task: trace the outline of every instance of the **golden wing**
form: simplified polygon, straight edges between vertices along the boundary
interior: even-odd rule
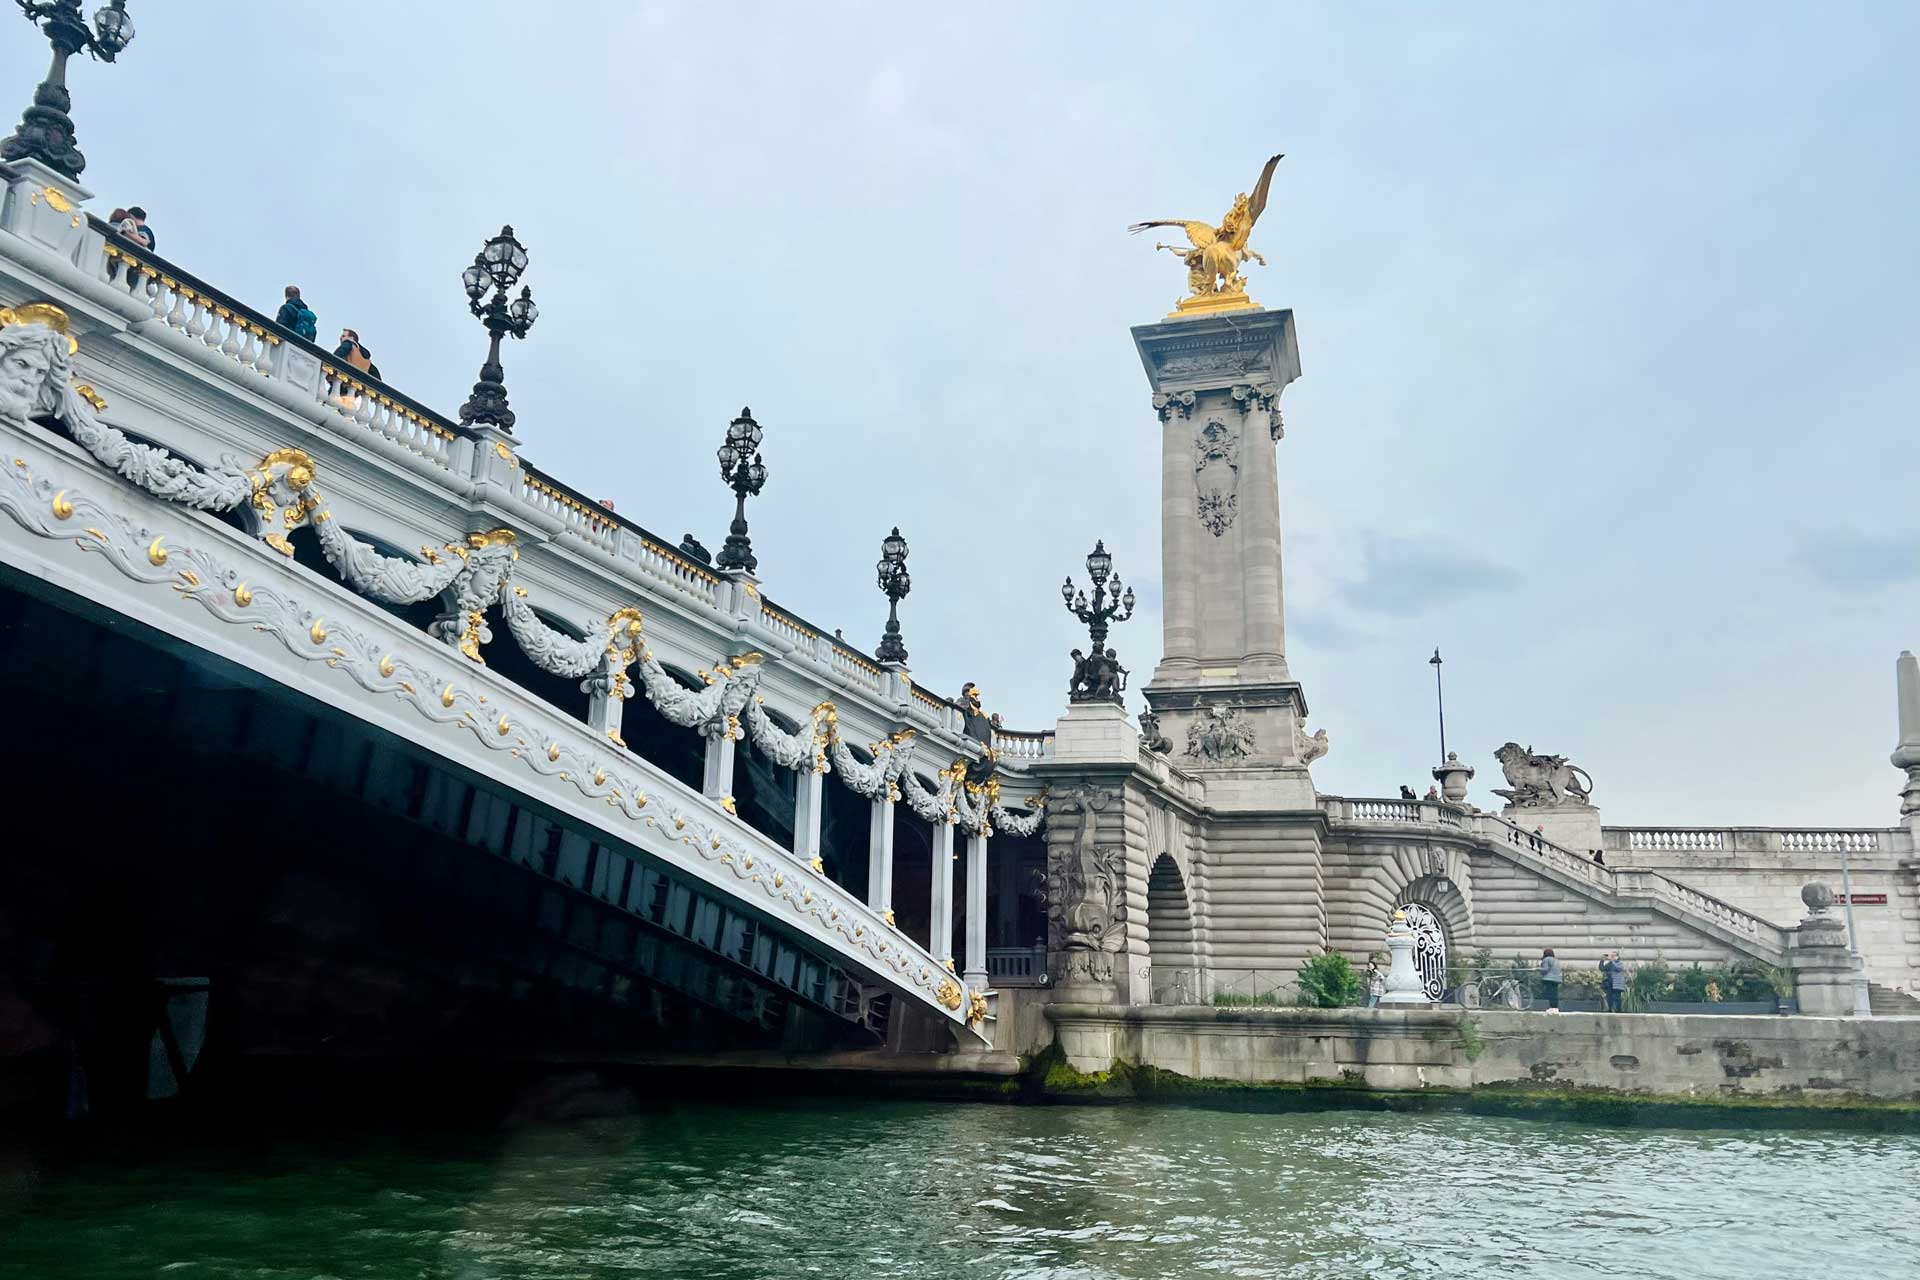
[[[1182,227],[1194,248],[1205,248],[1215,243],[1218,237],[1215,227],[1205,222],[1176,220],[1153,220],[1130,225],[1128,231],[1135,234],[1152,227],[1178,226]]]
[[[1244,247],[1251,230],[1266,206],[1271,179],[1276,165],[1283,157],[1284,153],[1274,155],[1267,161],[1249,198],[1248,218],[1235,239],[1235,247]]]

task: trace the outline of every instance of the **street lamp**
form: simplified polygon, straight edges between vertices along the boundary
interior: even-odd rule
[[[911,579],[906,567],[908,545],[896,525],[889,536],[883,539],[881,557],[876,566],[878,586],[889,600],[889,615],[881,641],[874,654],[882,663],[906,663],[908,652],[903,643],[897,615],[897,604],[910,593]]]
[[[764,431],[751,415],[750,408],[743,407],[740,415],[729,423],[724,441],[717,451],[721,478],[736,494],[736,511],[716,564],[721,570],[743,570],[751,574],[757,567],[757,559],[752,552],[745,515],[745,498],[760,493],[768,476],[759,451]]]
[[[501,338],[508,334],[523,340],[539,316],[528,287],[522,286],[519,296],[509,302],[507,295],[528,264],[527,250],[517,241],[510,226],[504,226],[500,234],[488,240],[461,276],[472,314],[480,319],[490,336],[489,353],[468,401],[461,406],[459,414],[462,425],[484,424],[510,432],[517,418],[508,406],[500,355]],[[493,294],[483,305],[481,300],[491,286]]]
[[[1084,591],[1077,591],[1070,575],[1063,583],[1061,591],[1065,607],[1089,627],[1092,652],[1076,666],[1069,694],[1072,701],[1118,701],[1123,690],[1124,669],[1119,666],[1116,656],[1104,648],[1110,622],[1124,622],[1133,615],[1135,595],[1112,571],[1112,558],[1100,540],[1085,562],[1094,587],[1090,602]]]
[[[84,20],[79,0],[17,0],[25,18],[43,27],[53,50],[51,67],[14,133],[0,143],[0,160],[36,160],[71,179],[77,180],[86,163],[77,146],[73,121],[70,116],[71,99],[65,83],[66,62],[71,55],[85,50],[99,60],[110,62],[131,43],[135,32],[123,0],[112,0],[95,13],[91,30]]]

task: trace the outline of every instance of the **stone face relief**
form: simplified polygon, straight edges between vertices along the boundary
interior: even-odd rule
[[[1198,717],[1188,725],[1188,739],[1185,753],[1188,757],[1219,762],[1237,761],[1249,755],[1254,748],[1255,737],[1252,725],[1243,721],[1237,708],[1222,703],[1207,708],[1205,715]]]
[[[1501,765],[1509,788],[1493,788],[1494,794],[1506,798],[1514,807],[1572,804],[1589,805],[1592,780],[1583,769],[1570,764],[1567,757],[1535,753],[1530,746],[1525,748],[1510,740],[1494,753]]]
[[[24,428],[35,414],[50,412],[57,407],[48,394],[50,386],[56,391],[66,383],[68,359],[65,336],[46,324],[10,324],[0,329],[0,422]],[[53,373],[57,366],[62,375],[55,380]]]
[[[1051,818],[1078,811],[1079,820],[1071,845],[1050,851],[1049,888],[1049,914],[1055,949],[1106,952],[1120,951],[1125,937],[1124,850],[1113,847],[1097,847],[1097,815],[1118,799],[1115,795],[1083,784],[1052,800],[1048,811]]]
[[[1222,536],[1233,522],[1237,509],[1239,435],[1220,418],[1209,418],[1196,432],[1194,444],[1197,497],[1197,513],[1202,524],[1217,537]]]

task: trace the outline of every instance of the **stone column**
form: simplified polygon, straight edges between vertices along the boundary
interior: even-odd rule
[[[966,884],[966,927],[964,969],[963,978],[970,988],[983,990],[990,985],[987,963],[987,896],[989,836],[970,833],[967,840]]]
[[[723,732],[706,738],[706,752],[703,779],[703,794],[710,798],[717,799],[731,794],[733,780],[735,743],[730,736]]]
[[[1195,397],[1191,393],[1155,398],[1157,411],[1163,424],[1162,531],[1163,653],[1158,670],[1196,675],[1200,664],[1197,620],[1196,583],[1187,571],[1199,556],[1195,539],[1201,527],[1190,516],[1193,486],[1190,416]]]
[[[930,874],[931,887],[930,902],[929,952],[937,959],[951,963],[953,956],[952,919],[954,844],[954,825],[944,820],[934,822]]]
[[[817,863],[821,856],[821,838],[825,777],[809,765],[798,769],[795,822],[795,852],[804,862]]]
[[[868,905],[891,920],[891,908],[894,860],[894,801],[884,795],[873,802],[869,837],[870,856]]]
[[[1792,933],[1788,962],[1793,973],[1800,1014],[1812,1016],[1847,1017],[1855,1013],[1854,971],[1842,922],[1829,913],[1832,901],[1831,889],[1822,882],[1812,882],[1803,887],[1801,895],[1809,913]]]
[[[589,695],[588,724],[596,732],[618,744],[625,745],[621,736],[624,708],[624,692],[616,693],[616,682],[607,662],[603,660],[601,667],[583,681],[580,688]],[[632,686],[622,685],[623,690]]]
[[[1901,797],[1901,815],[1920,836],[1920,661],[1912,651],[1902,651],[1896,663],[1896,675],[1899,741],[1891,758],[1894,767],[1905,770],[1906,782]]]

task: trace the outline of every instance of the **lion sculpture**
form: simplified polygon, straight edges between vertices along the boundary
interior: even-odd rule
[[[1502,767],[1509,789],[1495,789],[1493,793],[1507,799],[1514,806],[1534,806],[1552,804],[1589,804],[1592,780],[1584,770],[1569,763],[1567,757],[1534,753],[1530,746],[1524,748],[1510,740],[1494,753]]]

